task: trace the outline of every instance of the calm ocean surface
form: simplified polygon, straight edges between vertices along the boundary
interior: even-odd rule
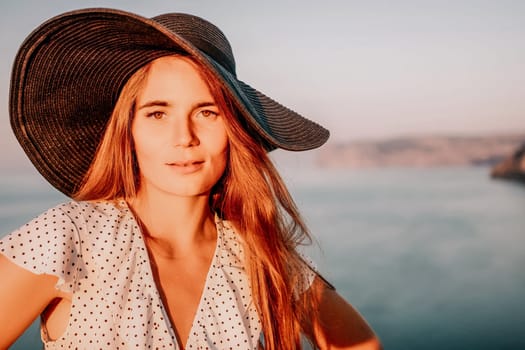
[[[321,248],[308,248],[323,273],[353,305],[361,311],[379,335],[386,349],[525,349],[525,186],[514,183],[489,180],[487,168],[468,168],[351,170],[322,170],[300,169],[283,174]],[[0,236],[14,229],[49,207],[65,199],[35,174],[12,173],[0,173]],[[11,349],[41,349],[37,327],[33,325]]]

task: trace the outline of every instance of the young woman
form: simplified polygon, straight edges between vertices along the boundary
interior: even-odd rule
[[[273,149],[305,150],[321,146],[329,136],[324,128],[275,102],[236,78],[235,64],[229,43],[219,29],[198,17],[182,14],[166,14],[151,19],[111,9],[89,9],[66,13],[48,21],[34,31],[21,46],[13,70],[10,105],[11,121],[15,134],[34,165],[51,184],[74,200],[51,209],[0,241],[0,329],[0,348],[7,348],[39,314],[42,319],[42,335],[46,349],[70,348],[89,349],[173,348],[186,349],[301,349],[301,335],[321,349],[378,349],[380,343],[362,317],[322,279],[296,249],[309,239],[308,232],[283,182],[266,154]]]

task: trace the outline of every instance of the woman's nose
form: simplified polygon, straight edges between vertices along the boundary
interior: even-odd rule
[[[172,138],[171,142],[173,146],[178,147],[187,147],[197,145],[198,141],[195,134],[193,124],[189,118],[185,117],[174,118],[174,121],[171,132]]]

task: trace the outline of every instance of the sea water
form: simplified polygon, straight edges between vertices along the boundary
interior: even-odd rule
[[[339,292],[360,311],[380,337],[386,349],[525,349],[525,186],[511,182],[491,180],[488,175],[489,169],[481,167],[459,168],[336,170],[307,168],[282,172],[317,242],[316,246],[305,249],[313,257],[323,275],[336,286]],[[41,212],[66,199],[33,173],[11,173],[0,174],[0,236],[11,231]],[[41,349],[36,322],[11,349]]]

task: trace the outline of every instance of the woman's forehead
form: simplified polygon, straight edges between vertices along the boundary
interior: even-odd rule
[[[209,85],[202,72],[201,68],[188,58],[179,56],[167,56],[155,60],[150,65],[147,70],[146,76],[139,91],[137,98],[138,105],[158,100],[163,101],[167,104],[173,104],[189,102],[195,99],[202,100],[213,101],[214,98]]]

